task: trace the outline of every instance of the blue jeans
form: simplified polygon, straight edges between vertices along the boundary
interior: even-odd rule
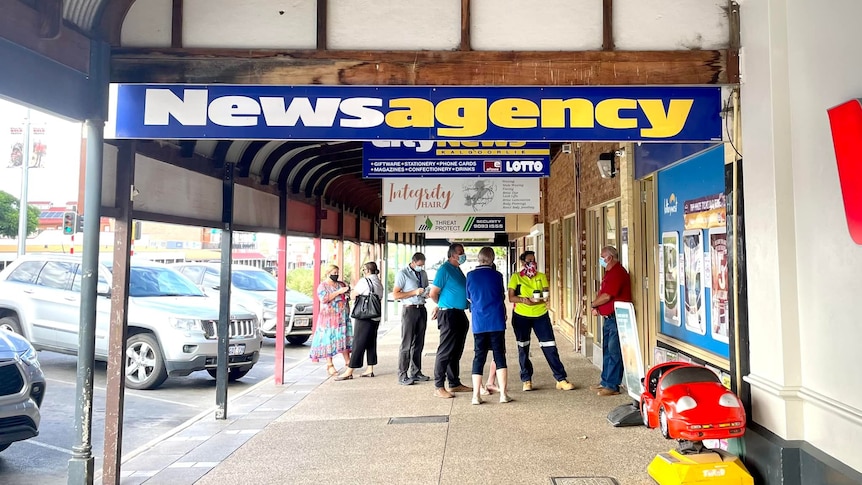
[[[621,348],[615,313],[604,317],[602,348],[603,354],[603,364],[601,378],[601,386],[605,388],[618,391],[623,377],[623,368]]]

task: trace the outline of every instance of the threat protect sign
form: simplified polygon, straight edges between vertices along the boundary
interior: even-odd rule
[[[505,216],[446,216],[434,215],[432,216],[415,216],[415,232],[422,233],[460,233],[483,232],[506,232]]]
[[[721,87],[655,87],[633,86],[610,87],[454,86],[318,86],[135,84],[113,84],[111,90],[108,137],[134,139],[246,139],[269,140],[291,139],[308,140],[445,140],[604,141],[712,141],[721,139]]]

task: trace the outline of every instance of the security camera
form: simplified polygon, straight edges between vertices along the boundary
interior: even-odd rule
[[[606,179],[613,178],[616,174],[615,160],[616,152],[606,152],[600,154],[597,161],[597,165],[601,178]]]
[[[626,155],[625,154],[625,149],[623,148],[617,150],[613,153],[618,157]]]
[[[561,148],[562,153],[567,154],[571,154],[572,152],[572,145],[570,144],[563,144]]]

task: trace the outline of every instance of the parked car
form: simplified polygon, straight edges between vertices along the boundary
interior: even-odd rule
[[[231,266],[232,282],[231,296],[232,300],[257,314],[263,335],[271,338],[276,336],[276,317],[277,280],[270,272],[251,266],[235,264]],[[306,342],[312,334],[313,300],[306,295],[288,288],[286,293],[285,316],[285,335],[288,342],[295,345],[300,345]],[[175,263],[173,266],[190,279],[209,295],[218,295],[221,282],[221,263],[199,262]]]
[[[159,387],[169,376],[185,376],[195,371],[206,370],[215,377],[217,364],[217,324],[219,317],[219,301],[208,297],[188,279],[166,265],[140,260],[132,260],[129,283],[128,332],[126,344],[126,386],[133,389],[151,389]],[[81,264],[80,257],[57,254],[34,254],[18,258],[0,273],[0,326],[24,336],[37,348],[71,354],[78,352],[80,309]],[[261,340],[257,316],[237,305],[231,312],[229,358],[229,380],[235,380],[245,376],[258,360]],[[107,360],[110,314],[111,261],[104,261],[99,265],[95,352],[97,360]]]
[[[4,328],[0,330],[0,451],[5,450],[14,442],[28,439],[37,436],[40,422],[40,408],[46,389],[46,382],[34,347],[21,336],[8,331],[5,326],[0,325]]]
[[[747,419],[740,399],[723,385],[716,374],[704,366],[679,362],[668,362],[651,367],[644,377],[644,390],[641,396],[641,412],[645,427],[650,428],[659,427],[664,438],[696,441],[742,437]]]

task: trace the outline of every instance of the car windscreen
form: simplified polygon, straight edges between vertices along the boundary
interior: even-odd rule
[[[236,270],[232,270],[232,284],[239,289],[250,291],[277,291],[277,281],[272,275],[264,271]]]
[[[674,369],[667,373],[661,381],[661,389],[664,390],[674,385],[698,382],[713,382],[720,383],[719,379],[715,373],[704,367],[689,367],[687,366]]]
[[[132,266],[130,270],[129,287],[129,296],[136,297],[179,296],[205,296],[202,292],[188,279],[171,269],[152,266]]]

